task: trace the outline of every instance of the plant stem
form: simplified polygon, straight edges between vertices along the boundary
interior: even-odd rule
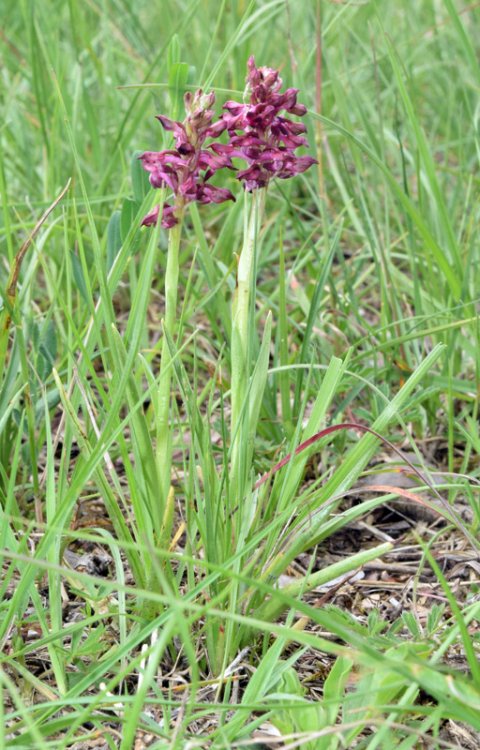
[[[251,344],[254,335],[252,297],[254,302],[256,259],[256,244],[266,191],[262,189],[253,192],[250,208],[246,205],[244,217],[244,238],[242,250],[238,262],[236,286],[232,302],[231,372],[231,463],[226,514],[230,516],[234,507],[241,507],[241,500],[245,494],[253,448],[250,443],[250,410],[246,402],[248,394],[250,376]],[[212,647],[212,661],[215,673],[222,674],[230,658],[235,639],[235,630],[229,621],[225,626],[216,630]],[[235,515],[233,526],[226,542],[229,548],[235,548],[242,525],[240,512]],[[239,586],[237,581],[232,584],[226,609],[235,612],[238,605]],[[240,557],[235,563],[235,571],[239,572],[241,565]]]
[[[253,192],[250,210],[246,212],[243,247],[238,261],[237,282],[232,305],[231,399],[232,408],[231,423],[232,455],[232,465],[230,485],[239,499],[243,494],[248,464],[246,451],[248,447],[248,411],[245,407],[250,371],[250,345],[249,326],[251,310],[251,293],[255,286],[254,274],[256,239],[265,201],[266,190],[262,189]]]
[[[178,283],[179,273],[179,252],[182,223],[181,217],[178,222],[169,232],[166,273],[165,278],[165,301],[164,334],[161,357],[160,376],[156,400],[156,454],[160,480],[159,493],[160,515],[163,520],[162,528],[156,530],[158,537],[163,537],[169,530],[164,526],[168,516],[168,500],[170,488],[172,445],[172,431],[170,423],[171,386],[172,375],[171,356],[166,334],[172,338],[175,331]]]

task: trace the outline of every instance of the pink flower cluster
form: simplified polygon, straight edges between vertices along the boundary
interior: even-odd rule
[[[230,100],[224,106],[225,112],[223,117],[229,136],[229,142],[233,149],[230,154],[243,158],[247,163],[247,168],[238,172],[236,177],[243,182],[245,189],[249,191],[266,186],[275,177],[286,179],[307,170],[317,161],[309,156],[297,156],[294,151],[301,146],[307,146],[308,142],[303,135],[306,131],[306,126],[281,115],[281,111],[301,117],[306,114],[306,106],[297,102],[298,89],[290,88],[281,93],[282,81],[277,70],[266,67],[256,68],[253,55],[248,61],[247,85],[250,92],[250,102],[243,104]]]
[[[155,188],[170,187],[175,197],[174,205],[164,202],[161,225],[169,229],[177,223],[178,215],[186,204],[195,201],[202,203],[219,203],[235,199],[229,190],[213,186],[208,182],[215,172],[224,167],[234,169],[227,147],[219,143],[211,143],[207,148],[203,148],[206,139],[224,131],[224,127],[213,123],[214,112],[210,107],[214,104],[215,96],[213,92],[207,95],[198,90],[193,96],[188,91],[185,97],[187,116],[183,123],[173,121],[163,116],[157,116],[165,130],[173,132],[175,148],[158,152],[146,152],[141,155],[142,165],[150,174],[150,183]],[[142,225],[156,224],[158,219],[158,206],[143,219]]]
[[[295,154],[297,148],[308,145],[305,126],[284,116],[281,112],[301,117],[307,112],[305,106],[297,102],[298,89],[290,88],[281,93],[282,81],[277,70],[265,67],[257,68],[253,56],[248,61],[247,89],[249,93],[249,103],[229,101],[222,107],[225,111],[219,120],[213,123],[214,113],[212,109],[215,99],[214,93],[204,94],[200,89],[193,95],[188,93],[184,96],[187,116],[183,123],[173,121],[163,116],[157,116],[165,130],[173,132],[175,148],[158,152],[146,152],[140,157],[144,167],[150,174],[150,182],[154,188],[170,187],[174,196],[174,203],[164,203],[161,223],[164,228],[174,227],[185,205],[194,201],[201,203],[219,203],[236,199],[228,189],[217,187],[209,183],[210,178],[221,168],[235,169],[232,158],[242,158],[248,166],[235,174],[247,191],[265,187],[274,178],[286,179],[307,170],[316,160],[309,156],[299,156]],[[144,225],[156,224],[158,220],[158,206],[142,220]],[[223,144],[214,140],[205,147],[205,140],[218,138],[225,130],[228,134],[228,144]]]

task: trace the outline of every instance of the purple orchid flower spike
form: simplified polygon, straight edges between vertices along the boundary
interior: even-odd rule
[[[163,115],[157,117],[164,129],[172,132],[176,148],[155,152],[145,152],[140,157],[144,169],[150,173],[150,183],[155,188],[169,187],[173,195],[173,202],[164,202],[161,224],[165,228],[170,228],[176,225],[186,205],[195,201],[202,204],[219,203],[229,200],[235,201],[233,194],[227,189],[214,186],[208,182],[218,170],[223,168],[234,169],[231,157],[234,148],[214,142],[204,147],[205,141],[209,138],[217,138],[227,127],[223,119],[213,123],[214,113],[211,108],[215,101],[214,93],[204,94],[200,88],[193,94],[187,92],[184,99],[187,116],[183,123],[171,120]],[[159,218],[159,210],[157,206],[143,219],[142,224],[146,226],[156,225]]]
[[[248,59],[247,87],[250,93],[250,101],[245,104],[229,100],[224,106],[223,120],[229,135],[230,154],[244,159],[248,164],[247,168],[238,172],[237,177],[248,191],[267,186],[272,178],[286,179],[305,171],[318,161],[310,156],[298,156],[294,153],[298,147],[309,145],[304,135],[306,128],[304,124],[290,119],[279,113],[283,112],[300,117],[306,114],[306,106],[297,102],[298,89],[289,88],[281,92],[283,82],[277,70],[266,67],[256,68],[254,57]]]

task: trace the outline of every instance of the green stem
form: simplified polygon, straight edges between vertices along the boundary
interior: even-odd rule
[[[371,549],[364,550],[328,566],[312,574],[301,577],[296,581],[282,589],[282,593],[292,597],[300,596],[318,587],[331,583],[336,579],[353,571],[391,551],[394,546],[391,542],[387,542]],[[263,621],[275,622],[286,608],[284,601],[279,601],[272,597],[263,604],[256,612],[256,616]]]
[[[255,287],[254,273],[256,240],[265,200],[265,190],[258,190],[253,193],[253,198],[250,210],[246,216],[243,247],[238,261],[237,282],[232,305],[231,397],[232,410],[231,421],[232,451],[232,465],[230,485],[239,497],[243,496],[248,460],[245,452],[248,447],[248,423],[248,412],[245,408],[250,370],[249,324],[250,320],[252,291]]]
[[[253,193],[250,209],[245,209],[244,242],[238,262],[236,286],[232,302],[231,371],[231,466],[229,480],[230,491],[227,500],[227,518],[235,506],[239,505],[245,493],[251,459],[249,455],[251,451],[249,423],[250,411],[246,406],[250,373],[251,345],[253,330],[254,311],[252,305],[252,297],[254,302],[257,235],[264,204],[265,190],[258,190]],[[226,623],[225,629],[219,628],[215,634],[215,641],[212,645],[214,670],[216,674],[222,674],[231,656],[235,639],[235,629],[232,622]],[[239,587],[237,581],[232,584],[228,603],[224,607],[232,612],[237,611]],[[228,545],[235,547],[241,525],[241,516],[239,512],[235,517],[230,539],[226,540]],[[235,568],[238,573],[242,561],[238,559]]]
[[[159,384],[156,399],[156,454],[160,480],[159,493],[160,514],[163,519],[163,528],[155,530],[160,537],[169,530],[165,526],[168,516],[168,501],[171,477],[172,433],[170,422],[171,384],[172,376],[171,355],[167,340],[166,333],[172,338],[175,332],[179,267],[179,252],[182,223],[181,217],[179,221],[170,231],[169,235],[165,281],[165,302],[164,335],[162,347]]]

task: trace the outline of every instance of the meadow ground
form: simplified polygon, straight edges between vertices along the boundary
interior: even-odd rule
[[[480,4],[456,0],[149,0],[1,0],[0,260],[0,683],[0,748],[51,750],[98,748],[303,748],[309,750],[479,747],[480,738],[479,594],[480,568],[479,290]],[[260,65],[278,69],[286,87],[298,88],[309,143],[300,150],[319,162],[289,179],[272,179],[267,189],[243,191],[239,155],[211,181],[237,199],[205,206],[192,202],[174,228],[141,227],[142,219],[169,191],[151,189],[139,154],[173,148],[172,133],[154,115],[183,120],[185,92],[215,91],[214,119],[228,99],[248,104],[245,77],[249,55]],[[218,134],[225,155],[229,133]]]

